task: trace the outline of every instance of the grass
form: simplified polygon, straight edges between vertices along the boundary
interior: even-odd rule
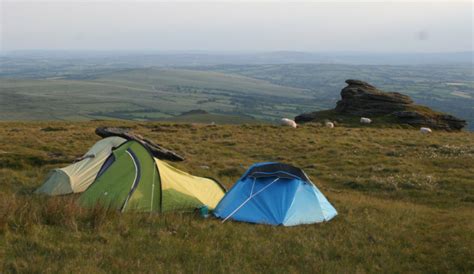
[[[92,122],[1,122],[0,134],[0,272],[68,272],[81,273],[104,272],[283,272],[375,273],[438,272],[472,273],[474,267],[474,186],[474,139],[472,133],[462,132],[456,133],[436,132],[424,136],[414,129],[347,128],[337,127],[333,129],[307,124],[297,129],[284,128],[268,125],[238,125],[214,126],[141,122],[96,121]],[[188,160],[173,165],[197,175],[217,177],[229,188],[252,163],[263,161],[281,161],[302,167],[340,213],[335,219],[326,223],[293,227],[277,227],[204,219],[195,214],[173,213],[160,215],[138,214],[123,214],[98,208],[86,211],[75,204],[77,196],[45,197],[31,194],[51,168],[66,165],[87,150],[99,138],[94,135],[95,126],[129,126],[135,131],[185,155]]]

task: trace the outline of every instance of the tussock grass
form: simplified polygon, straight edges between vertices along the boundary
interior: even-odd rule
[[[202,125],[99,121],[79,123],[53,122],[17,123],[0,123],[0,272],[73,272],[77,273],[110,272],[300,272],[358,273],[375,272],[473,272],[474,218],[474,139],[472,133],[456,133],[436,132],[430,135],[422,135],[416,130],[336,127],[332,129],[306,124],[297,130],[267,125],[213,126]],[[263,161],[282,161],[302,167],[338,210],[339,216],[327,223],[294,227],[273,227],[199,218],[197,214],[172,213],[162,214],[123,214],[101,208],[87,210],[76,206],[77,195],[61,197],[46,197],[33,194],[51,168],[62,166],[83,153],[99,138],[94,135],[95,126],[129,126],[136,132],[185,155],[187,161],[173,164],[196,175],[216,177],[229,188],[252,163]],[[47,127],[64,129],[57,131],[43,131]]]

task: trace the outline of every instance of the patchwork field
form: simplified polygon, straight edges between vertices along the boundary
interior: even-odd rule
[[[425,136],[412,129],[350,128],[338,127],[331,129],[308,124],[296,129],[257,124],[217,126],[147,122],[94,121],[90,122],[0,122],[0,272],[69,272],[80,273],[103,272],[229,272],[233,273],[260,272],[395,273],[418,272],[441,272],[472,273],[474,266],[474,135],[467,132],[452,133],[440,132]],[[74,203],[78,196],[44,197],[31,194],[51,168],[67,165],[100,138],[93,134],[96,126],[124,126],[186,156],[186,161],[172,164],[193,174],[216,177],[229,188],[252,163],[264,161],[280,161],[302,167],[340,213],[335,219],[326,223],[293,227],[276,227],[233,222],[222,223],[214,218],[204,219],[193,213],[145,214],[121,214],[100,209],[88,210],[80,208]]]
[[[81,120],[104,119],[147,120],[159,120],[173,117],[187,111],[195,109],[203,109],[213,113],[240,116],[249,116],[269,120],[284,116],[289,116],[312,109],[311,103],[316,99],[307,90],[276,85],[263,80],[259,80],[242,76],[215,72],[169,69],[126,69],[115,72],[101,73],[85,79],[0,79],[0,120]]]

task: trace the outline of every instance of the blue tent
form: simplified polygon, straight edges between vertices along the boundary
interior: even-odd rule
[[[328,221],[338,214],[335,209],[301,169],[290,165],[279,163],[259,163],[250,167],[247,171],[235,184],[227,193],[217,206],[214,212],[216,216],[223,219],[223,222],[229,219],[246,222],[290,226]]]

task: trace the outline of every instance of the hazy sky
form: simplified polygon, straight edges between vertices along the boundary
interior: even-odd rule
[[[96,2],[88,1],[47,2],[35,1],[10,1],[0,0],[1,50],[38,49],[111,50],[176,50],[245,51],[249,50],[268,51],[278,50],[321,51],[432,52],[473,50],[473,5],[471,1],[417,2],[400,1],[344,2],[308,2],[304,3],[278,2],[172,2],[132,1],[125,2],[109,1]]]

